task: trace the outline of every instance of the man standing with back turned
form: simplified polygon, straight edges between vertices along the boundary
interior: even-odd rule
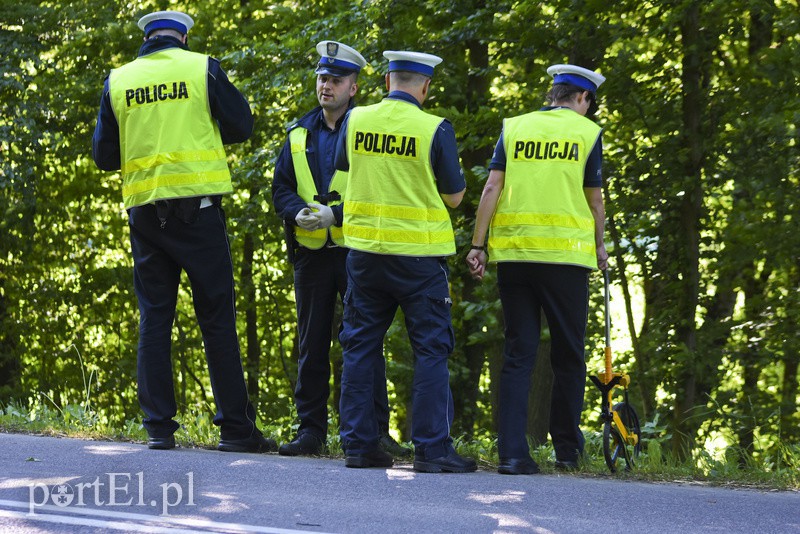
[[[464,197],[465,181],[459,164],[455,134],[449,122],[421,110],[439,57],[424,53],[385,51],[384,56],[390,61],[385,85],[390,92],[381,103],[351,110],[337,149],[336,168],[349,171],[344,210],[344,234],[346,246],[351,249],[347,261],[348,289],[345,299],[344,322],[341,337],[344,360],[341,402],[341,434],[346,453],[346,467],[390,467],[393,459],[378,448],[378,429],[371,396],[376,367],[383,364],[383,340],[399,305],[403,311],[414,355],[412,438],[415,448],[414,470],[425,472],[468,472],[477,469],[474,460],[463,458],[455,452],[449,432],[454,415],[447,360],[454,347],[446,257],[455,253],[454,235],[447,207],[456,208]]]
[[[268,452],[277,449],[275,441],[264,438],[255,423],[256,413],[248,398],[235,323],[235,303],[233,270],[221,196],[233,192],[223,144],[243,142],[252,134],[253,120],[247,101],[230,82],[216,59],[187,50],[187,35],[194,23],[190,16],[176,11],[162,11],[143,16],[137,24],[146,34],[137,59],[112,71],[106,79],[93,141],[93,157],[98,167],[107,171],[122,170],[123,202],[128,213],[134,268],[134,288],[140,309],[140,333],[137,357],[139,398],[150,449],[174,449],[174,432],[179,428],[172,373],[171,338],[181,271],[185,270],[190,281],[196,315],[201,329],[212,389],[218,409],[213,422],[220,427],[219,450],[233,452]]]
[[[329,384],[331,369],[329,356],[337,297],[343,297],[347,286],[345,263],[348,251],[342,236],[342,199],[346,188],[347,173],[334,170],[335,151],[345,114],[351,108],[358,89],[357,80],[360,71],[367,63],[360,53],[345,44],[334,41],[322,41],[315,46],[320,58],[316,66],[316,94],[319,105],[290,127],[288,138],[278,157],[272,187],[273,203],[287,230],[287,247],[293,260],[299,343],[298,377],[295,389],[295,403],[300,423],[296,438],[280,447],[279,454],[288,456],[320,454],[327,439]],[[381,446],[388,452],[401,455],[407,450],[396,443],[389,434],[389,412],[384,365],[375,367],[374,407],[381,432]]]

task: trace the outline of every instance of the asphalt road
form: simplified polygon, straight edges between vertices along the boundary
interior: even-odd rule
[[[486,471],[468,474],[420,474],[404,463],[391,469],[346,469],[342,460],[227,453],[196,449],[150,451],[143,445],[0,433],[0,532],[255,532],[278,533],[319,532],[361,533],[476,532],[560,532],[680,532],[800,533],[800,493],[725,489],[691,484],[656,484],[624,481],[613,477],[590,478],[574,474],[505,476]]]

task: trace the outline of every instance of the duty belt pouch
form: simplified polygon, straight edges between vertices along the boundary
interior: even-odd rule
[[[187,224],[193,224],[198,219],[201,201],[201,197],[191,197],[187,198],[177,199],[172,201],[173,204],[174,214],[176,218]]]
[[[155,202],[156,214],[161,224],[161,228],[164,228],[169,217],[173,216],[186,224],[192,224],[197,221],[199,214],[201,201],[201,197],[191,197],[189,198],[167,200],[159,200]]]

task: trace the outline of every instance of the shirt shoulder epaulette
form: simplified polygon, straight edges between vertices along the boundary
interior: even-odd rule
[[[287,135],[290,132],[300,126],[300,120],[298,119],[294,119],[286,128]]]

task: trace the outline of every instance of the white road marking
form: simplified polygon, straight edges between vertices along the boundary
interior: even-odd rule
[[[135,531],[155,533],[165,532],[174,533],[191,533],[201,529],[217,532],[281,534],[319,534],[319,531],[311,531],[277,528],[254,525],[213,521],[209,520],[119,512],[93,508],[63,507],[52,505],[35,506],[34,514],[28,512],[31,506],[29,502],[4,500],[0,499],[0,517],[12,518],[29,521],[38,521],[68,525],[88,526],[130,531],[135,525]],[[27,510],[22,512],[7,510],[8,508]],[[55,512],[57,514],[41,512]],[[90,519],[94,517],[102,519]],[[189,527],[184,529],[179,527]]]
[[[150,533],[180,533],[185,534],[198,533],[197,529],[184,529],[143,525],[139,523],[114,521],[69,516],[69,515],[32,514],[21,512],[8,511],[0,509],[0,518],[16,519],[25,521],[54,523],[62,525],[98,527],[104,529],[109,529]]]

